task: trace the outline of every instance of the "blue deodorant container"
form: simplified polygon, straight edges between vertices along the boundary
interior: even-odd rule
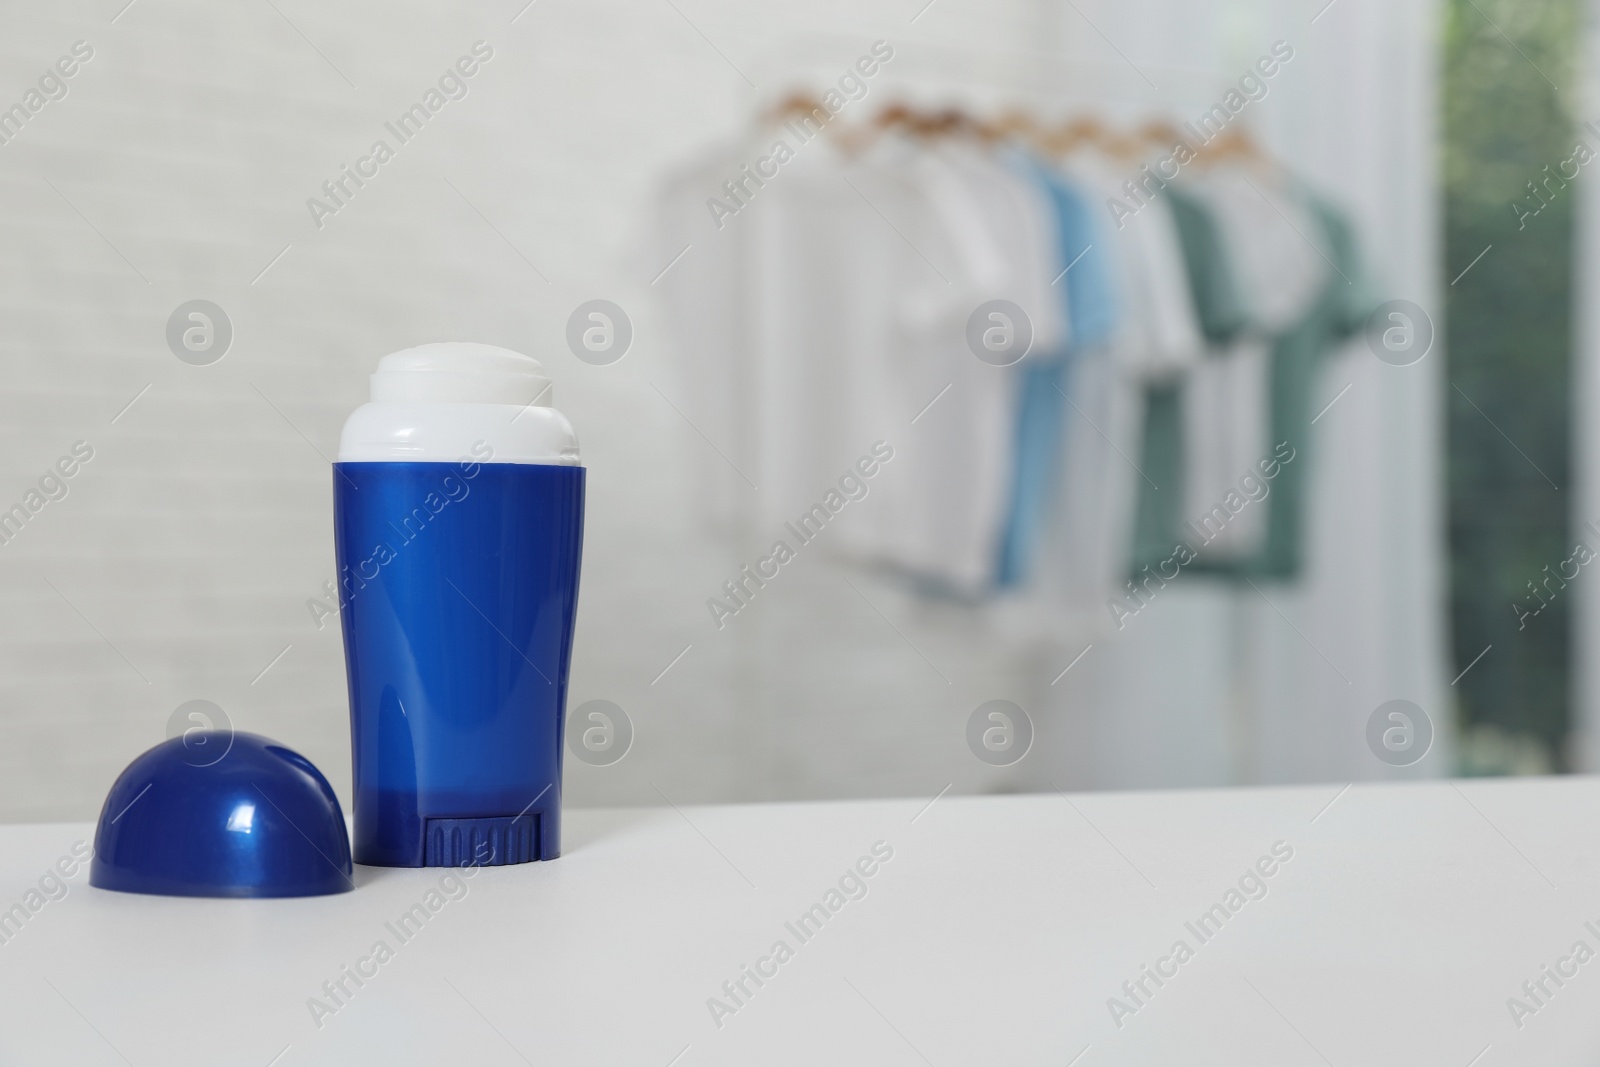
[[[500,865],[559,856],[565,702],[577,603],[583,527],[585,476],[571,424],[550,405],[550,384],[537,360],[489,345],[430,344],[386,356],[372,378],[372,402],[356,410],[345,425],[333,477],[336,557],[350,701],[354,773],[353,858],[357,863],[387,866]]]

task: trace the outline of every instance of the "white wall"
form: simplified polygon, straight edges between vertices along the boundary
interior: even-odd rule
[[[711,628],[704,603],[749,555],[708,535],[690,503],[695,465],[723,462],[661,395],[693,414],[698,385],[676,373],[648,282],[662,266],[644,251],[649,197],[661,169],[733,130],[798,77],[838,71],[880,36],[897,45],[895,76],[928,93],[963,85],[969,95],[1118,100],[1118,107],[1205,95],[1234,61],[1263,51],[1286,3],[1079,4],[1145,72],[1137,71],[1071,6],[1036,0],[911,0],[790,4],[705,0],[435,4],[161,0],[70,2],[0,11],[0,105],[16,100],[77,39],[91,42],[95,56],[0,154],[0,359],[0,507],[7,507],[79,439],[95,457],[0,553],[0,819],[88,818],[128,759],[162,738],[174,707],[196,697],[220,703],[236,724],[302,750],[348,795],[347,720],[338,629],[316,626],[306,604],[332,576],[329,463],[343,416],[365,396],[367,374],[382,353],[431,339],[481,339],[544,359],[590,465],[588,538],[571,704],[602,696],[623,705],[637,724],[636,749],[611,769],[569,764],[568,798],[584,804],[885,794],[1016,787],[1030,777],[983,768],[966,752],[961,729],[972,707],[996,696],[1034,703],[1047,662],[1001,647],[976,619],[869,585],[871,598],[951,680],[947,685],[819,559],[801,559],[779,588],[721,633]],[[479,38],[495,49],[464,100],[451,103],[321,230],[304,203]],[[568,313],[595,296],[621,303],[637,328],[633,351],[611,368],[581,364],[562,341]],[[217,301],[235,324],[232,351],[212,367],[182,364],[163,341],[168,313],[193,297]],[[1326,20],[1375,9],[1376,0],[1344,0]]]

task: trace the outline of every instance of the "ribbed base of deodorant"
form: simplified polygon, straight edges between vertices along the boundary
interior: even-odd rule
[[[518,816],[452,819],[434,818],[425,820],[424,867],[492,866],[523,863],[540,860],[541,817],[536,814]]]

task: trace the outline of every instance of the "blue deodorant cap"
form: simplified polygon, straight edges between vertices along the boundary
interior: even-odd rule
[[[354,888],[349,840],[342,810],[328,781],[305,757],[260,735],[219,730],[191,730],[141,754],[121,773],[108,794],[97,826],[89,884],[117,891],[180,896],[235,897],[296,897],[340,893]]]

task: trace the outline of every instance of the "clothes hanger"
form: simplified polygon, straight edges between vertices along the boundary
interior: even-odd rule
[[[884,106],[870,121],[836,129],[848,154],[857,155],[890,131],[898,131],[923,140],[969,137],[987,145],[1008,139],[1020,139],[1041,154],[1061,158],[1088,148],[1123,163],[1144,157],[1151,146],[1170,148],[1182,144],[1194,150],[1194,162],[1207,169],[1231,163],[1243,164],[1269,178],[1281,179],[1282,171],[1245,130],[1234,125],[1204,145],[1194,146],[1179,128],[1163,118],[1148,120],[1131,133],[1118,132],[1093,115],[1082,115],[1054,126],[1045,126],[1031,112],[1015,107],[989,123],[955,106],[932,111],[919,110],[901,101]],[[784,98],[763,116],[773,124],[825,110],[819,98],[798,91]]]
[[[795,92],[784,98],[764,112],[763,119],[770,123],[776,123],[799,114],[809,114],[812,108],[820,107],[820,102],[803,92]]]
[[[1195,162],[1204,168],[1214,168],[1231,164],[1236,164],[1254,171],[1258,177],[1281,184],[1287,181],[1287,175],[1281,166],[1259,146],[1246,130],[1238,127],[1230,127],[1210,142],[1200,147],[1196,155]]]
[[[1198,160],[1209,165],[1214,165],[1231,160],[1246,160],[1256,158],[1259,154],[1253,142],[1246,133],[1236,127],[1230,127],[1222,132],[1209,143],[1203,146],[1197,154]]]
[[[1043,129],[1039,122],[1031,113],[1019,108],[1011,108],[1001,114],[992,124],[991,128],[998,135],[1004,137],[1013,137],[1030,141],[1037,139],[1042,135]]]
[[[1066,156],[1084,145],[1097,145],[1103,143],[1110,135],[1110,131],[1096,119],[1090,116],[1082,116],[1048,131],[1044,135],[1043,144],[1052,155]]]
[[[1188,139],[1180,129],[1170,122],[1162,119],[1148,120],[1138,128],[1135,136],[1149,145],[1171,149],[1180,144],[1188,145]]]

